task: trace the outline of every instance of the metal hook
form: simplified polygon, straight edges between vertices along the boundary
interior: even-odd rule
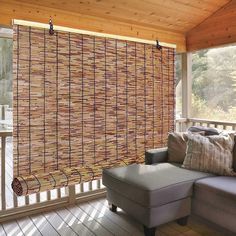
[[[162,48],[162,46],[160,45],[158,40],[156,40],[156,48],[159,50],[163,49]]]
[[[50,35],[54,35],[54,32],[53,25],[51,17],[49,21],[49,25],[50,29],[49,27],[49,33]]]

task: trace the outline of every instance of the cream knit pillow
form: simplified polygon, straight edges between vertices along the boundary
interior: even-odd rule
[[[218,135],[208,136],[194,135],[188,134],[188,140],[186,154],[182,167],[189,169],[221,175],[231,175],[229,176],[235,175],[232,168],[233,163],[233,159],[232,152],[234,144],[234,139],[233,134]]]

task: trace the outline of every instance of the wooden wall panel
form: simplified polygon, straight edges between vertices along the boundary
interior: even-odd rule
[[[235,43],[236,41],[236,20],[235,22],[236,14],[236,1],[232,0],[227,4],[212,15],[200,24],[188,32],[186,37],[187,43],[187,51],[191,51],[218,46]]]
[[[49,7],[38,6],[31,4],[23,3],[19,1],[9,0],[0,0],[1,9],[0,20],[0,25],[11,27],[11,23],[12,19],[17,19],[26,20],[44,23],[48,23],[51,16],[55,25],[57,25],[80,29],[113,34],[134,37],[143,39],[154,40],[158,39],[160,41],[175,44],[177,45],[177,52],[184,52],[186,49],[185,41],[185,37],[184,33],[180,33],[166,29],[160,28],[159,29],[156,23],[156,27],[147,27],[132,23],[123,23],[116,20],[100,18],[101,17],[90,16],[63,10],[56,9]]]

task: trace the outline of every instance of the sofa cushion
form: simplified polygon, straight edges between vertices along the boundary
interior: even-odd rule
[[[168,163],[162,163],[154,165],[149,165],[135,164],[125,167],[121,167],[103,170],[103,184],[107,187],[117,192],[127,198],[135,202],[147,207],[153,207],[162,205],[181,199],[188,197],[192,195],[192,188],[194,181],[198,179],[207,177],[212,175],[205,173],[183,169],[180,166]]]
[[[210,177],[196,181],[195,186],[195,191],[199,190],[203,190],[205,193],[208,192],[212,194],[212,196],[218,196],[216,195],[229,199],[231,199],[236,202],[236,177],[222,176],[213,177]],[[213,199],[210,199],[208,200],[214,202]],[[203,198],[204,200],[204,195]]]
[[[220,176],[215,177],[211,177],[199,180],[194,184],[194,188],[193,209],[192,207],[193,213],[201,216],[225,227],[231,230],[236,232],[235,224],[232,223],[232,218],[235,219],[236,217],[236,177]],[[227,214],[230,219],[226,218]],[[212,214],[213,211],[216,214]]]
[[[188,138],[187,136],[187,132],[170,132],[168,135],[168,162],[180,163],[182,164],[184,160],[186,152]]]
[[[234,175],[232,167],[233,159],[232,153],[234,145],[234,138],[233,134],[219,135],[215,135],[206,137],[199,135],[193,135],[189,134],[188,137],[186,156],[184,160],[183,167],[189,169],[201,171],[208,172],[221,175]]]

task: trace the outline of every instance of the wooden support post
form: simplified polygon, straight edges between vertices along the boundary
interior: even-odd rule
[[[192,54],[190,53],[183,53],[182,56],[182,113],[183,117],[187,119],[186,125],[188,128],[188,120],[191,116],[192,90]]]

